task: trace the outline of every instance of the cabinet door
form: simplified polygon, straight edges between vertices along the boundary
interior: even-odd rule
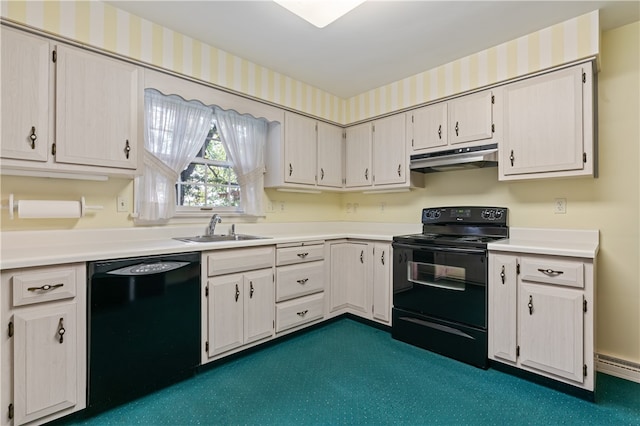
[[[376,185],[393,184],[406,182],[407,177],[406,162],[406,114],[397,114],[392,116],[376,121],[374,125],[373,138],[373,170],[374,174],[373,183]]]
[[[318,143],[318,163],[317,170],[318,176],[317,180],[319,186],[342,187],[343,183],[343,171],[344,167],[343,156],[343,134],[344,130],[340,127],[321,122],[318,122],[317,145]]]
[[[138,85],[139,73],[138,68],[130,64],[64,46],[57,46],[56,95],[56,161],[62,163],[80,164],[131,169],[137,168],[138,121],[138,106],[141,95],[138,91],[143,89]]]
[[[317,164],[316,143],[316,121],[307,117],[287,112],[285,114],[285,149],[284,153],[285,157],[285,182],[292,183],[307,184],[316,185],[316,168]]]
[[[365,313],[369,313],[368,289],[367,285],[369,277],[367,273],[367,269],[370,265],[370,256],[367,243],[345,243],[331,244],[331,300],[330,305],[332,311],[342,308],[350,307]]]
[[[345,172],[346,187],[352,187],[371,186],[372,180],[372,136],[371,123],[365,123],[346,128],[345,154],[346,158]]]
[[[448,111],[446,102],[432,105],[413,111],[411,127],[412,129],[412,148],[414,152],[434,148],[445,146],[448,144],[447,111]]]
[[[449,102],[448,108],[449,112],[449,132],[448,136],[451,144],[461,143],[479,140],[487,140],[493,138],[492,126],[493,122],[492,115],[492,100],[493,96],[491,91],[486,91],[475,94],[467,95]]]
[[[275,299],[274,279],[272,269],[266,269],[257,271],[249,272],[244,275],[244,344],[248,343],[268,337],[272,336],[274,331]]]
[[[489,341],[489,356],[509,361],[516,363],[517,333],[517,320],[516,316],[517,298],[517,257],[506,255],[497,255],[489,254],[489,303],[488,307],[489,325],[488,329]]]
[[[209,291],[208,324],[209,356],[213,356],[237,347],[243,345],[243,298],[244,286],[243,277],[240,273],[233,275],[226,275],[209,279],[208,282]]]
[[[390,244],[379,244],[374,245],[373,268],[373,318],[387,323],[390,322],[391,298],[391,265],[392,257]]]
[[[578,290],[572,290],[553,286],[521,284],[518,299],[518,321],[519,327],[520,361],[521,365],[562,377],[581,383],[584,381],[583,371],[584,359],[583,335],[584,331],[583,292]]]
[[[505,102],[504,139],[501,143],[501,160],[505,165],[503,169],[505,175],[545,172],[581,170],[584,166],[583,155],[583,69],[581,66],[543,75],[505,86],[504,90]]]
[[[23,424],[73,406],[77,404],[77,362],[77,334],[76,305],[72,303],[36,307],[16,313],[14,317],[14,425]]]
[[[1,73],[2,77],[1,105],[2,113],[0,155],[3,158],[21,159],[46,162],[48,158],[49,134],[49,119],[50,103],[49,90],[50,48],[47,40],[2,27]]]

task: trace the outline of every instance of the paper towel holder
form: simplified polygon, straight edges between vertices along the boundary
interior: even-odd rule
[[[85,197],[83,196],[79,199],[80,207],[80,217],[84,217],[88,211],[102,210],[104,206],[96,205],[87,205],[85,201]],[[9,211],[9,215],[10,219],[13,219],[15,214],[14,213],[18,205],[18,201],[14,199],[14,195],[12,192],[9,196],[8,206],[2,206],[2,208],[7,208]],[[42,200],[43,202],[50,201],[54,201],[52,200]]]

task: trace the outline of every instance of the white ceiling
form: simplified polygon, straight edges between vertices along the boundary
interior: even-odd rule
[[[227,1],[107,0],[114,6],[255,63],[316,87],[345,99],[421,72],[594,10],[601,9],[601,30],[611,29],[640,19],[640,1],[431,1],[369,0],[338,20],[320,30],[271,1]]]

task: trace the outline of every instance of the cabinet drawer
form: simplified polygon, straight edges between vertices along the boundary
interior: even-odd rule
[[[68,265],[27,269],[7,272],[11,275],[13,299],[13,306],[19,306],[49,301],[73,298],[76,296],[76,287],[79,275],[85,275],[84,263],[80,265]]]
[[[324,261],[307,263],[278,267],[276,274],[277,278],[276,293],[276,301],[278,302],[297,297],[322,291],[324,287]]]
[[[280,332],[317,319],[322,318],[324,307],[324,292],[276,304],[276,332]]]
[[[521,261],[521,276],[522,281],[535,282],[558,285],[580,288],[584,288],[584,266],[583,262],[576,260],[559,260],[555,259],[523,257]]]
[[[213,276],[225,274],[273,267],[275,250],[273,246],[260,247],[226,250],[213,251],[206,254],[207,270],[208,276]]]
[[[318,244],[314,245],[305,245],[293,247],[279,248],[277,250],[276,262],[277,266],[316,261],[324,259],[324,244]]]

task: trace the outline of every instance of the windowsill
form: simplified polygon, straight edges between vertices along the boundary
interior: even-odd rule
[[[254,223],[260,219],[265,218],[265,215],[248,215],[242,212],[226,211],[218,211],[214,210],[198,211],[182,211],[176,212],[175,216],[169,221],[168,225],[185,224],[193,224],[208,223],[213,214],[217,214],[224,219],[225,218],[229,218],[239,223]]]

